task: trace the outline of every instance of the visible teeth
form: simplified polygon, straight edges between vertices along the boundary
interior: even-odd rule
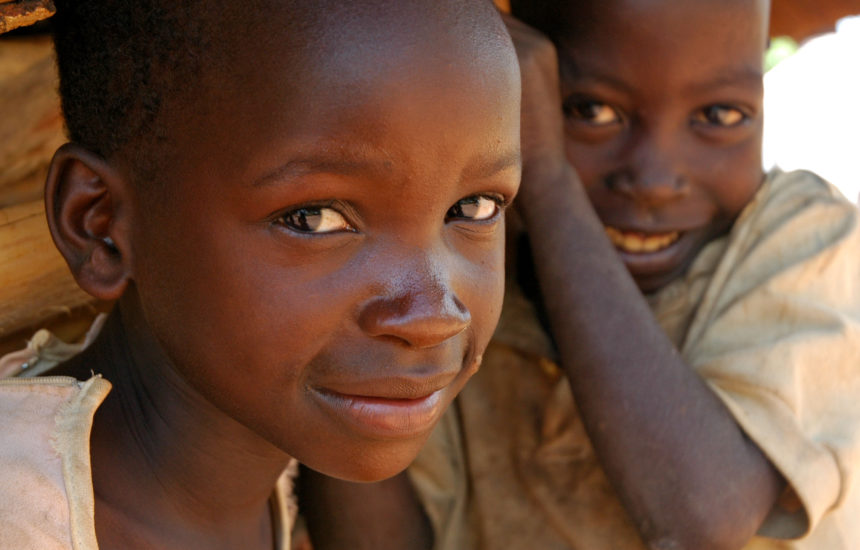
[[[679,232],[674,232],[662,234],[647,234],[631,232],[624,232],[615,228],[606,226],[605,230],[610,240],[615,247],[623,251],[631,253],[648,253],[657,251],[665,248],[674,243],[679,237]]]

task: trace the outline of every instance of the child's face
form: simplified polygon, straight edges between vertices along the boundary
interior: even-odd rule
[[[133,219],[134,281],[146,320],[174,365],[197,391],[223,411],[312,468],[347,479],[372,480],[396,474],[414,458],[436,421],[476,368],[497,322],[503,293],[503,223],[501,206],[512,199],[519,184],[519,83],[515,54],[504,42],[482,45],[447,36],[428,47],[429,38],[406,28],[399,44],[386,29],[371,43],[372,30],[335,33],[309,47],[301,60],[275,36],[267,36],[266,49],[256,50],[245,41],[235,51],[221,82],[188,117],[178,112],[169,130],[176,142],[165,177],[166,197],[142,198]]]
[[[684,272],[701,248],[710,240],[726,231],[761,182],[762,60],[765,42],[767,5],[762,0],[613,0],[589,3],[588,14],[578,13],[584,29],[575,36],[558,38],[568,157],[577,169],[614,245],[642,291],[655,291]]]

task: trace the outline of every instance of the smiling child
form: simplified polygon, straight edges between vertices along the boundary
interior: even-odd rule
[[[860,547],[860,368],[860,231],[856,209],[825,182],[810,173],[761,173],[762,60],[767,38],[768,2],[761,0],[609,0],[554,2],[512,1],[514,13],[546,33],[552,43],[515,20],[509,25],[520,55],[523,84],[523,183],[516,207],[524,220],[542,300],[531,293],[528,268],[510,283],[502,319],[478,374],[470,381],[409,472],[432,525],[437,549],[779,549],[852,550]]]
[[[503,289],[504,207],[514,197],[519,183],[519,75],[513,47],[497,12],[484,0],[328,2],[58,2],[55,24],[61,95],[71,141],[56,153],[47,183],[46,204],[52,236],[81,287],[98,298],[118,301],[93,345],[43,376],[0,381],[0,549],[288,549],[292,514],[287,473],[296,460],[327,474],[360,482],[393,476],[409,464],[450,402],[478,367],[500,313]]]
[[[513,2],[514,12],[549,35],[557,49],[522,25],[511,24],[523,71],[523,186],[517,208],[524,220],[554,347],[532,337],[537,317],[513,316],[522,303],[514,290],[484,366],[457,402],[458,428],[436,435],[450,447],[434,442],[412,472],[438,534],[447,518],[462,537],[449,548],[509,548],[851,549],[860,547],[860,488],[856,484],[860,456],[860,231],[856,210],[829,185],[810,173],[761,173],[762,62],[767,36],[768,1],[758,0],[611,0],[590,2]],[[456,489],[448,501],[439,498],[439,453],[447,454],[451,479],[472,482],[459,517]],[[463,441],[460,457],[448,451],[459,438]]]

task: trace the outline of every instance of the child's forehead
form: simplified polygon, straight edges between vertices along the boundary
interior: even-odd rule
[[[562,2],[558,3],[559,15],[565,23],[560,33],[568,40],[609,31],[616,31],[620,28],[650,25],[653,31],[666,34],[676,33],[693,28],[700,32],[719,33],[732,33],[739,23],[766,32],[770,6],[770,0],[589,0],[582,2]],[[617,40],[630,39],[623,33],[617,33],[612,37]]]
[[[470,67],[476,75],[489,74],[506,78],[506,73],[517,73],[516,58],[500,17],[487,0],[364,0],[358,3],[329,0],[263,0],[256,9],[248,8],[245,3],[217,2],[224,10],[211,10],[190,24],[200,28],[192,56],[199,60],[195,77],[160,88],[162,99],[155,124],[162,139],[145,143],[155,158],[169,161],[172,166],[186,162],[190,149],[176,146],[211,134],[211,129],[255,126],[276,132],[272,119],[284,119],[290,112],[307,111],[309,103],[317,113],[327,106],[336,107],[351,96],[374,93],[381,85],[409,78],[431,79],[446,62],[465,74]],[[172,68],[168,65],[153,70],[169,74]],[[129,147],[122,154],[139,155],[137,150]],[[248,148],[240,143],[233,143],[230,150]],[[511,65],[499,71],[501,60]]]
[[[211,41],[223,43],[219,50],[244,50],[262,58],[283,55],[285,50],[291,50],[293,60],[310,66],[324,58],[347,56],[373,58],[393,57],[403,50],[420,48],[430,54],[434,49],[426,46],[435,42],[438,50],[454,44],[482,44],[489,35],[501,33],[500,19],[483,0],[446,0],[430,2],[414,0],[369,0],[361,2],[347,2],[327,0],[306,0],[287,2],[271,2],[268,10],[247,10],[235,18],[224,14],[212,29]]]
[[[231,95],[231,89],[240,87],[254,95],[255,86],[283,84],[286,99],[303,89],[324,84],[331,88],[352,87],[351,93],[357,92],[356,84],[371,87],[377,85],[380,75],[389,76],[393,72],[399,75],[432,78],[433,72],[441,67],[472,67],[478,70],[497,64],[501,52],[508,48],[509,40],[500,19],[490,3],[479,0],[447,0],[428,2],[413,0],[373,0],[347,3],[322,0],[302,2],[273,2],[271,8],[263,13],[242,13],[235,17],[224,16],[211,29],[214,54],[201,93],[190,94],[184,98],[202,109],[207,97],[221,98]],[[317,9],[297,9],[311,4]]]
[[[380,124],[396,124],[395,118],[411,111],[401,107],[409,103],[417,114],[422,106],[447,99],[466,106],[470,94],[477,96],[484,90],[495,90],[495,101],[484,106],[500,118],[499,109],[515,111],[520,89],[516,56],[500,18],[490,3],[483,0],[443,0],[429,3],[417,0],[372,1],[366,3],[389,4],[390,9],[378,14],[365,10],[364,3],[344,3],[326,14],[310,14],[306,20],[289,20],[290,11],[285,9],[262,17],[250,17],[238,27],[245,32],[226,33],[218,50],[224,57],[206,70],[205,81],[192,92],[186,92],[165,110],[165,132],[170,138],[171,148],[164,178],[180,181],[193,167],[203,166],[241,175],[257,170],[248,159],[267,159],[272,165],[286,151],[330,142],[332,151],[356,135],[368,119],[378,120]],[[427,128],[416,125],[415,135]]]
[[[688,78],[711,73],[760,73],[766,41],[769,4],[767,0],[602,0],[571,6],[564,15],[567,21],[566,28],[556,37],[563,70],[567,68],[575,71],[597,65],[601,70],[610,71],[627,68],[639,71],[649,69],[656,74],[679,75],[681,70]]]

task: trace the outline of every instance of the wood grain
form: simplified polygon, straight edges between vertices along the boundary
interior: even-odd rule
[[[49,163],[54,152],[65,140],[59,98],[57,92],[57,79],[53,51],[50,38],[46,36],[6,37],[0,42],[0,105],[4,106],[0,125],[0,208],[40,198]]]
[[[78,288],[65,262],[55,247],[50,236],[41,200],[0,209],[0,302],[0,338],[93,304],[95,300]]]
[[[21,27],[31,25],[39,21],[46,19],[55,13],[55,9],[52,0],[27,0],[7,1],[0,1],[0,34]]]

